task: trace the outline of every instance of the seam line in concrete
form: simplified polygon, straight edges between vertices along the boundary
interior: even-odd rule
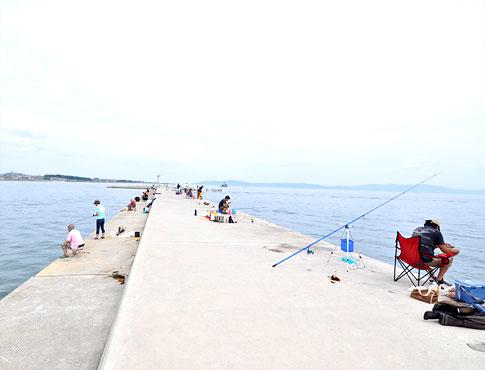
[[[111,273],[89,273],[81,274],[83,273],[79,274],[62,274],[50,275],[34,276],[37,278],[46,278],[53,277],[78,276],[113,276],[113,274]],[[128,274],[119,274],[123,276],[128,276]]]

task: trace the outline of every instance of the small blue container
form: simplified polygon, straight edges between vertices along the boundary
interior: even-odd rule
[[[341,245],[340,243],[341,249],[342,251],[347,252],[353,252],[354,250],[354,241],[351,239],[349,239],[349,246],[347,251],[347,239],[341,239]]]
[[[471,304],[479,304],[483,301],[485,301],[485,282],[481,282],[465,280],[461,281],[457,280],[455,283],[455,296],[458,301],[460,301]]]

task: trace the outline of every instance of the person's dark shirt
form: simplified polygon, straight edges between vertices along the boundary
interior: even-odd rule
[[[438,245],[445,244],[443,236],[441,232],[437,230],[430,226],[422,226],[424,227],[419,227],[414,230],[412,236],[421,236],[421,241],[419,251],[419,253],[424,262],[430,262],[430,256],[434,256],[434,251]]]
[[[226,200],[224,199],[222,199],[219,203],[218,207],[219,211],[222,211],[226,205]]]

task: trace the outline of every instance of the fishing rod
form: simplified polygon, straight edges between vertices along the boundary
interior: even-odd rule
[[[429,177],[410,187],[402,192],[391,198],[381,204],[366,212],[360,216],[347,223],[335,230],[317,240],[306,246],[300,249],[289,256],[272,265],[273,268],[277,266],[300,253],[305,250],[307,250],[312,246],[316,244],[339,231],[345,228],[348,228],[349,225],[355,222],[381,207],[390,202],[410,191],[420,185],[424,183],[437,176],[437,173]]]

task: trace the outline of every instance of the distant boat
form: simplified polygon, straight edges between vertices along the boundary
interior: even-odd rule
[[[224,181],[221,185],[221,187],[228,187],[227,183],[225,182]]]

